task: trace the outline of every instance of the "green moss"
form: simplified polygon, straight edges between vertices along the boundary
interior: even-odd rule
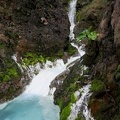
[[[120,65],[118,65],[117,70],[118,71],[120,71]]]
[[[74,120],[85,120],[85,119],[80,111],[76,119]]]
[[[61,110],[63,106],[63,100],[61,99],[57,99],[57,103],[60,108]]]
[[[67,92],[72,93],[75,91],[76,91],[76,83],[71,83],[70,86],[69,85],[66,89]]]
[[[71,95],[71,103],[75,103],[77,100],[77,99],[74,93]]]
[[[60,120],[67,120],[68,116],[70,115],[71,109],[71,103],[69,103],[68,106],[65,107],[62,111],[61,115],[60,116]]]
[[[4,75],[3,78],[4,76],[3,81],[6,82],[10,80],[10,76],[8,75]]]
[[[17,78],[18,77],[18,73],[16,69],[17,68],[9,68],[11,69],[7,69],[4,74],[1,74],[1,78],[3,78],[3,81],[6,82],[13,78]]]
[[[4,46],[1,42],[0,44],[0,49],[3,49],[4,47]]]
[[[78,11],[76,16],[77,16],[76,20],[77,18],[77,21],[81,21],[83,18],[84,20],[88,18],[91,14],[97,16],[97,19],[100,19],[102,15],[101,10],[102,8],[107,7],[105,6],[109,3],[108,2],[107,0],[93,0],[91,3],[85,6],[81,9],[79,10],[81,11]]]
[[[10,87],[8,91],[10,92],[8,93],[13,93],[15,91],[13,87]]]
[[[64,54],[62,50],[59,50],[57,54],[57,56],[61,58]]]
[[[69,55],[72,55],[76,53],[77,49],[70,45],[68,45],[68,50],[67,51]]]
[[[91,86],[90,90],[93,92],[99,92],[104,90],[104,86],[105,87],[103,82],[99,80],[93,80],[91,84]]]
[[[39,55],[35,53],[27,52],[29,53],[27,53],[23,56],[23,60],[22,65],[28,67],[30,65],[35,65],[37,63],[45,63],[47,58],[45,58],[41,55]]]
[[[95,40],[97,39],[98,33],[96,31],[92,31],[92,27],[90,25],[90,27],[84,30],[80,33],[79,34],[77,38],[76,37],[77,42],[79,42],[83,40],[90,40],[88,42],[90,45],[90,41]]]
[[[18,73],[16,69],[14,68],[10,68],[12,69],[7,69],[7,74],[11,77],[18,77]]]
[[[115,79],[117,83],[120,79],[120,66],[119,64],[115,73]]]
[[[4,69],[1,71],[0,72],[0,80],[6,82],[10,80],[12,80],[19,77],[20,73],[20,71],[18,69],[16,64],[13,60],[9,59],[4,59],[6,60],[2,60],[4,61],[4,65],[6,65]]]

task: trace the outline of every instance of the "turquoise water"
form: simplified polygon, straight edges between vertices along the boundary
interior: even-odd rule
[[[19,97],[10,103],[4,108],[1,110],[0,111],[0,120],[59,120],[59,114],[58,116],[59,110],[59,108],[53,104],[53,101],[47,97],[33,96],[27,96],[23,95]]]

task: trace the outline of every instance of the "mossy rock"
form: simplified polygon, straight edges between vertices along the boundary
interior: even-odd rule
[[[119,83],[120,81],[120,66],[119,64],[115,73],[115,80],[113,80],[117,83]]]
[[[84,29],[90,27],[91,25],[93,29],[96,30],[97,30],[98,27],[100,23],[103,16],[104,11],[105,13],[106,8],[108,5],[109,3],[110,5],[110,1],[106,0],[91,0],[93,1],[89,0],[91,1],[87,3],[89,4],[83,5],[79,4],[77,9],[76,16],[76,26],[74,30],[76,36],[78,36],[78,34],[84,30]],[[82,1],[80,0],[79,0],[80,2]]]
[[[74,93],[71,95],[71,103],[75,103],[77,100],[77,99]]]
[[[97,20],[95,19],[100,20],[103,13],[101,13],[101,9],[107,7],[105,6],[109,3],[108,2],[107,0],[93,0],[93,1],[88,3],[91,3],[85,6],[79,11],[77,13],[77,21],[80,21],[84,19],[84,20],[88,19],[89,20],[90,19]]]
[[[1,57],[2,63],[1,67],[0,65],[0,71],[1,69],[0,74],[0,78],[1,82],[4,81],[2,82],[7,82],[13,79],[19,78],[21,75],[20,69],[19,69],[17,65],[14,61],[15,60],[9,59],[4,59],[6,58],[2,59]]]
[[[91,84],[90,92],[91,90],[91,92],[95,92],[100,93],[98,92],[104,91],[105,87],[105,86],[104,82],[103,82],[99,80],[93,80]]]
[[[77,118],[74,120],[85,120],[85,119],[82,114],[83,113],[79,112]]]
[[[65,107],[62,111],[61,115],[60,116],[60,120],[67,120],[68,116],[70,115],[71,109],[71,103],[69,103],[68,106]]]

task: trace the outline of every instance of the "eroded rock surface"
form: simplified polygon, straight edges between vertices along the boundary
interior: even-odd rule
[[[23,0],[25,1],[17,0],[6,0],[2,1],[0,1],[0,64],[0,85],[1,83],[0,92],[0,101],[4,101],[8,99],[12,98],[20,94],[24,86],[28,83],[29,79],[25,74],[26,70],[24,73],[21,73],[20,69],[16,63],[12,59],[12,57],[15,53],[17,56],[17,61],[21,63],[21,57],[23,57],[28,53],[30,53],[27,59],[31,59],[31,54],[37,55],[37,58],[42,55],[43,56],[55,57],[60,55],[57,54],[63,54],[63,52],[67,50],[68,45],[69,25],[68,17],[66,12],[63,6],[59,0]],[[24,77],[24,81],[23,79],[21,80],[22,77]],[[14,83],[15,85],[17,87],[14,87]],[[43,60],[41,61],[45,60],[41,57]]]

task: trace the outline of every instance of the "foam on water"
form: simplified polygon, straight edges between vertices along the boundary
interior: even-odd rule
[[[47,61],[44,67],[44,69],[41,69],[38,75],[35,76],[30,84],[30,85],[27,86],[25,92],[24,92],[19,96],[13,100],[11,101],[0,105],[0,120],[59,120],[59,111],[60,113],[59,107],[53,104],[53,96],[52,96],[55,89],[52,90],[54,91],[51,91],[52,94],[49,93],[49,86],[52,80],[59,74],[65,70],[66,70],[67,67],[66,66],[72,62],[79,58],[80,57],[71,57],[65,65],[63,62],[63,60],[58,60],[55,62],[53,62]]]

